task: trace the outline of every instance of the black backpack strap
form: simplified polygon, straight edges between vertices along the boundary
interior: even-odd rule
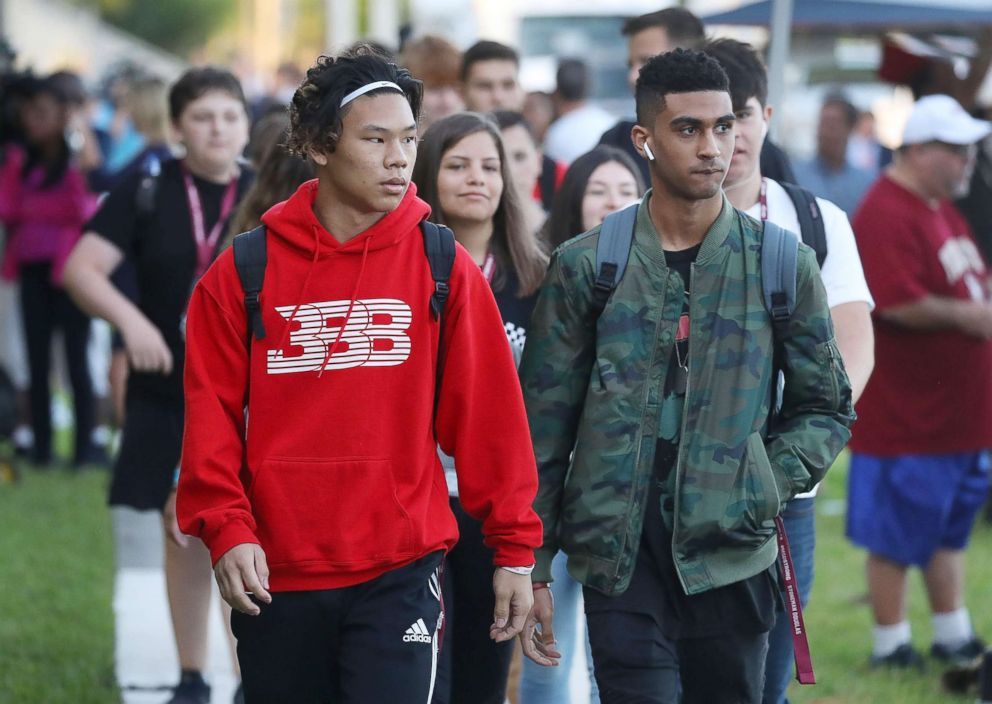
[[[455,240],[453,232],[445,226],[440,226],[425,220],[421,224],[425,252],[430,268],[435,287],[430,299],[430,305],[432,316],[435,320],[441,320],[450,290],[449,282],[455,258]]]
[[[815,251],[818,263],[821,269],[827,255],[827,247],[825,227],[821,211],[813,193],[795,184],[784,182],[780,184],[789,196],[793,203],[797,214],[802,241]]]
[[[443,365],[444,313],[450,290],[449,282],[455,259],[455,236],[449,228],[423,220],[421,224],[425,253],[434,283],[434,290],[430,298],[431,317],[439,321],[439,329],[433,414],[436,419],[441,389]],[[436,428],[434,428],[436,442]]]
[[[610,296],[624,276],[632,243],[638,208],[638,203],[610,214],[604,219],[600,231],[596,254],[596,276],[593,292],[593,305],[596,317],[602,313]]]
[[[264,339],[266,335],[261,314],[260,295],[263,285],[267,261],[266,244],[266,227],[262,225],[250,231],[237,235],[234,239],[233,244],[235,265],[243,288],[246,313],[253,336],[258,340]]]

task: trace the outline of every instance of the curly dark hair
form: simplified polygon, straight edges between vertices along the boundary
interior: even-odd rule
[[[307,71],[305,79],[293,96],[289,110],[291,125],[287,148],[291,153],[306,158],[311,150],[329,153],[334,151],[340,132],[343,118],[350,106],[340,107],[341,100],[354,90],[378,81],[389,81],[398,85],[409,103],[415,119],[419,119],[423,91],[422,82],[414,78],[408,70],[399,67],[373,47],[361,44],[353,50],[336,57],[320,56],[313,67]],[[379,88],[364,95],[372,96],[395,91],[390,88]]]
[[[652,127],[657,114],[664,109],[666,94],[712,91],[729,93],[729,79],[717,60],[697,50],[676,49],[651,58],[640,71],[635,90],[637,121],[642,126]]]
[[[709,40],[699,47],[699,50],[716,59],[727,74],[730,84],[730,92],[734,111],[741,111],[750,98],[754,97],[762,107],[766,107],[768,90],[767,72],[761,58],[752,45],[728,38]]]

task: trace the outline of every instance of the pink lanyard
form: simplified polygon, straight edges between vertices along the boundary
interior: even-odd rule
[[[233,208],[237,191],[238,177],[233,178],[226,187],[222,200],[218,219],[209,233],[206,233],[201,199],[193,178],[183,163],[182,171],[193,232],[197,250],[197,265],[194,278],[199,279],[210,265],[225,221]]]
[[[480,268],[487,282],[491,284],[494,276],[496,264],[494,255],[490,252],[489,252]]]

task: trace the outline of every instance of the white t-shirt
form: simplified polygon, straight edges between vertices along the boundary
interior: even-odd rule
[[[578,157],[595,147],[599,142],[601,135],[616,123],[616,117],[592,104],[587,104],[560,117],[550,125],[545,135],[543,148],[545,154],[556,161],[569,164]]]
[[[874,304],[865,279],[854,235],[847,216],[840,208],[830,201],[817,197],[816,200],[823,218],[826,238],[827,252],[821,271],[821,278],[826,292],[828,304],[831,308],[846,303],[864,301],[873,309]],[[794,205],[785,189],[777,181],[765,179],[767,186],[766,190],[768,219],[783,228],[801,235],[798,219]],[[760,220],[761,214],[760,203],[756,203],[745,211],[747,215]]]
[[[830,201],[817,197],[816,200],[823,218],[827,252],[821,271],[821,279],[825,288],[829,307],[854,302],[866,302],[871,310],[875,306],[867,285],[853,232],[847,216],[840,208]],[[795,206],[785,190],[777,181],[765,178],[768,220],[797,234],[801,234]],[[747,210],[746,214],[756,219],[761,219],[760,201]],[[818,485],[809,493],[799,494],[794,498],[807,498],[816,496]]]

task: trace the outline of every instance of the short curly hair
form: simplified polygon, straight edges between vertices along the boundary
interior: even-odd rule
[[[729,93],[729,80],[725,71],[715,59],[700,51],[679,48],[652,58],[641,68],[635,90],[637,121],[642,126],[652,127],[655,119],[665,106],[665,96],[670,94],[713,91]]]
[[[343,118],[351,106],[340,107],[342,99],[354,90],[378,81],[389,81],[398,85],[409,103],[415,119],[419,119],[423,92],[422,82],[413,77],[408,70],[401,68],[370,46],[362,45],[337,57],[321,56],[307,72],[304,80],[293,96],[289,110],[291,125],[286,147],[292,153],[307,159],[311,150],[328,153],[333,152],[340,134]],[[378,88],[364,95],[372,96],[395,91],[390,88]]]

